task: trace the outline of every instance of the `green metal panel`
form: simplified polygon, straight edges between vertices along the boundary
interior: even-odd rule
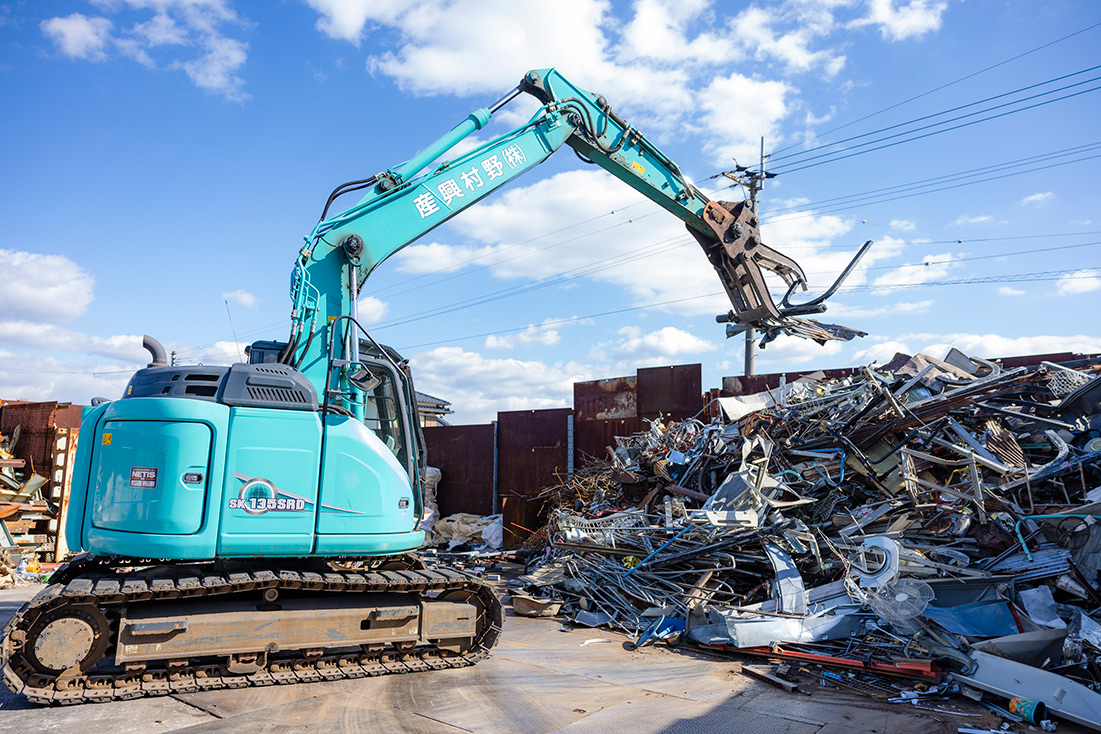
[[[125,420],[109,420],[104,424],[99,437],[100,445],[92,471],[96,490],[92,510],[92,524],[100,529],[175,535],[187,535],[199,532],[203,520],[213,431],[204,423]]]
[[[312,551],[321,447],[321,423],[318,413],[262,408],[232,408],[231,413],[223,497],[219,512],[221,519],[219,553],[225,555],[306,555]]]
[[[411,532],[415,530],[417,519],[414,499],[406,471],[383,442],[371,431],[353,419],[345,416],[331,415],[326,418],[326,435],[323,455],[320,505],[317,518],[318,534],[361,534],[365,547],[371,544],[371,535]]]

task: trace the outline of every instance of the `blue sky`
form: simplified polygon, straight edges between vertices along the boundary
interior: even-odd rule
[[[760,197],[764,240],[801,263],[813,287],[825,288],[866,238],[878,242],[821,319],[867,331],[867,338],[823,346],[783,337],[758,353],[758,372],[864,365],[902,351],[942,355],[953,345],[979,357],[1054,351],[1100,351],[1101,164],[1101,6],[1082,1],[830,0],[744,3],[683,0],[520,2],[513,0],[316,0],[246,3],[224,0],[0,1],[0,146],[0,398],[86,402],[96,394],[114,398],[145,359],[140,334],[152,333],[186,362],[228,363],[253,339],[286,339],[289,323],[288,277],[297,250],[334,186],[390,168],[511,88],[528,69],[553,66],[582,87],[601,93],[716,199],[742,199],[717,173],[758,161],[762,135],[775,173]],[[713,316],[728,309],[716,278],[681,224],[621,184],[564,152],[394,257],[368,280],[361,308],[375,337],[411,357],[419,389],[453,402],[456,422],[491,421],[496,411],[569,405],[574,381],[633,374],[636,367],[701,362],[707,387],[742,371],[743,341],[726,338]],[[506,132],[534,112],[534,101],[520,99],[478,135],[481,142]]]

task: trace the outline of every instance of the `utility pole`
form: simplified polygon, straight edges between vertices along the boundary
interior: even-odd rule
[[[765,169],[765,138],[761,136],[759,169],[755,172],[747,166],[736,165],[733,171],[722,172],[722,175],[745,187],[749,193],[750,208],[757,214],[758,194],[763,188],[763,182],[768,178],[772,178],[776,174],[766,174]],[[755,330],[748,327],[745,331],[745,348],[744,375],[749,376],[754,374],[755,342]]]

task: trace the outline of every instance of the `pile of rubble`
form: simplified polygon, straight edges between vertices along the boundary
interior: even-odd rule
[[[15,557],[16,562],[25,556],[32,557],[35,549],[46,540],[45,534],[38,532],[51,520],[56,517],[56,509],[43,499],[42,490],[47,484],[47,478],[29,470],[27,459],[15,457],[15,447],[19,440],[20,430],[17,426],[10,436],[0,435],[0,553]],[[3,582],[0,578],[0,589]]]
[[[722,414],[709,422],[652,423],[647,433],[617,439],[607,461],[596,463],[542,494],[552,505],[545,542],[513,592],[514,606],[533,614],[559,613],[580,624],[617,628],[638,636],[639,643],[683,639],[708,647],[787,662],[843,683],[859,679],[864,690],[881,686],[884,698],[899,697],[899,680],[920,684],[905,700],[964,693],[999,709],[1012,699],[1013,717],[1039,723],[1047,712],[1101,730],[1101,593],[1098,589],[1101,552],[1101,399],[1101,360],[1009,369],[953,351],[944,359],[899,355],[890,364],[837,381],[811,375],[756,396],[718,399]]]

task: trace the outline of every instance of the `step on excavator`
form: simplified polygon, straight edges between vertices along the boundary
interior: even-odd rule
[[[291,277],[292,327],[287,341],[260,341],[249,346],[247,363],[220,366],[171,366],[159,341],[145,337],[152,363],[132,376],[120,400],[96,399],[83,417],[64,530],[67,547],[82,550],[5,625],[0,650],[3,683],[36,704],[73,704],[203,690],[349,678],[469,666],[484,658],[500,636],[504,616],[499,598],[485,581],[445,566],[428,566],[412,553],[422,546],[420,478],[426,459],[409,365],[397,352],[376,342],[358,321],[357,304],[365,280],[385,259],[568,145],[586,162],[597,164],[686,223],[721,279],[734,307],[726,320],[759,330],[765,340],[786,333],[815,338],[850,338],[858,332],[801,319],[825,305],[775,306],[764,282],[762,268],[805,290],[805,278],[798,265],[762,244],[751,208],[710,201],[654,144],[612,110],[604,98],[575,86],[552,69],[533,70],[495,105],[477,110],[406,163],[336,188],[296,258]],[[446,154],[520,93],[532,94],[542,105],[528,123],[445,161]],[[358,203],[337,215],[328,214],[338,196],[365,191]]]

